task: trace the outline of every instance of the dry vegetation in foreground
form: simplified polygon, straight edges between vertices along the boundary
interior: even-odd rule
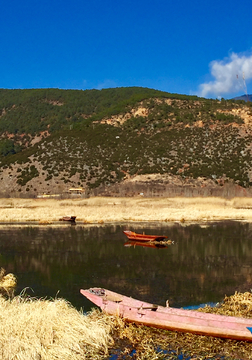
[[[109,347],[113,342],[112,335],[112,322],[107,322],[101,317],[93,316],[91,311],[90,316],[85,316],[63,299],[48,300],[44,299],[33,299],[25,296],[25,294],[19,296],[13,297],[16,284],[16,277],[12,274],[5,275],[5,270],[0,268],[0,358],[3,360],[52,360],[57,359],[66,360],[101,359],[107,357]]]
[[[109,359],[111,355],[116,355],[117,360],[178,359],[178,354],[184,354],[184,359],[189,356],[195,359],[219,359],[225,355],[225,359],[251,359],[252,343],[230,340],[225,340],[209,337],[163,330],[127,323],[119,317],[107,315],[97,310],[93,310],[86,316],[80,313],[63,299],[50,300],[24,298],[18,296],[9,301],[0,296],[0,307],[1,311],[0,324],[0,356],[2,360],[38,360],[54,360]],[[250,313],[252,304],[251,294],[248,295],[236,294],[235,306],[244,309],[244,301],[240,301],[239,297],[250,297],[247,301]],[[231,311],[229,303],[227,311]],[[224,308],[221,313],[226,313]]]
[[[26,299],[18,296],[9,301],[0,296],[0,306],[1,310],[0,325],[0,359],[5,360],[15,359],[22,360],[52,360],[56,359],[67,360],[100,359],[108,355],[108,347],[112,341],[111,334],[111,324],[107,323],[99,317],[93,317],[85,316],[79,312],[63,299],[49,300],[38,300]]]
[[[0,222],[16,222],[37,221],[41,223],[47,224],[53,221],[57,221],[63,216],[68,215],[77,216],[77,223],[93,223],[135,221],[197,221],[195,222],[218,220],[225,220],[230,219],[252,221],[252,198],[239,197],[229,200],[217,197],[187,198],[183,197],[165,198],[153,198],[135,197],[123,198],[101,197],[92,197],[87,199],[82,198],[61,200],[51,199],[34,199],[4,198],[0,199]]]
[[[0,293],[5,295],[0,295],[0,359],[5,360],[54,360],[109,359],[113,354],[118,359],[144,360],[151,359],[178,359],[178,354],[185,355],[184,359],[190,357],[194,359],[251,359],[252,343],[230,340],[225,340],[204,336],[161,330],[128,323],[116,316],[110,316],[98,310],[92,310],[87,316],[79,312],[63,299],[48,300],[44,299],[36,299],[20,295],[13,298],[13,291],[16,285],[16,280],[13,274],[4,275],[4,269],[0,270]],[[199,310],[202,311],[235,316],[252,317],[252,293],[245,293],[236,293],[232,296],[225,298],[222,304],[214,308],[206,307]]]

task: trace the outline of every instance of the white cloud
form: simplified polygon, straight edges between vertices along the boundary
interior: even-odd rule
[[[205,83],[201,84],[199,88],[199,96],[206,97],[212,95],[218,97],[229,93],[229,94],[242,91],[246,93],[246,85],[252,77],[252,53],[248,54],[240,54],[232,53],[229,57],[219,61],[215,60],[210,63],[211,74],[215,80]]]
[[[104,80],[101,84],[100,82],[96,87],[96,89],[100,90],[106,88],[112,88],[117,86],[115,81],[110,79],[108,79]]]

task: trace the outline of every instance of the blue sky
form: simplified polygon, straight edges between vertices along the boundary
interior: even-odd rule
[[[12,0],[2,2],[1,7],[0,36],[0,88],[41,88],[86,89],[131,86],[142,86],[180,94],[196,94],[201,96],[215,98],[220,97],[229,98],[245,93],[245,85],[248,93],[252,93],[250,82],[252,78],[252,38],[250,32],[252,0],[245,0],[240,4],[231,0],[208,1],[202,0],[182,1],[160,0],[153,1],[145,0],[80,0],[62,1]]]

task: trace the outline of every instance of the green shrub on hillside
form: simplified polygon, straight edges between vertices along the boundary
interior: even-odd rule
[[[16,134],[12,139],[4,139],[0,141],[0,155],[1,167],[7,167],[14,163],[18,164],[18,184],[23,186],[38,174],[33,162],[40,163],[49,185],[52,177],[58,177],[58,181],[74,183],[70,178],[76,175],[77,182],[94,188],[104,184],[121,182],[126,172],[131,175],[157,173],[178,175],[181,179],[203,177],[217,181],[224,176],[243,186],[249,186],[249,173],[252,163],[250,150],[251,135],[241,137],[237,128],[233,127],[232,123],[242,124],[243,120],[239,117],[219,111],[229,111],[238,104],[231,101],[221,101],[166,93],[149,89],[132,87],[113,89],[78,91],[53,89],[17,90],[0,90],[0,110],[2,114],[0,121],[0,134],[6,131]],[[134,114],[138,106],[144,106],[146,110],[142,115],[131,116],[121,127],[98,123],[102,119],[108,119],[113,115],[129,113]],[[42,139],[39,143],[32,145],[33,135],[48,130],[51,136]]]

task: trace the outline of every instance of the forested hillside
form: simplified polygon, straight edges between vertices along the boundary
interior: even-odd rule
[[[252,156],[251,152],[252,138],[252,117],[251,106],[249,102],[230,100],[214,100],[176,94],[171,94],[147,88],[130,87],[99,90],[62,90],[56,89],[0,90],[0,177],[2,185],[1,196],[36,196],[41,193],[65,195],[71,187],[81,187],[85,189],[85,194],[130,195],[141,193],[152,196],[171,195],[224,195],[234,189],[248,193],[252,184]]]

